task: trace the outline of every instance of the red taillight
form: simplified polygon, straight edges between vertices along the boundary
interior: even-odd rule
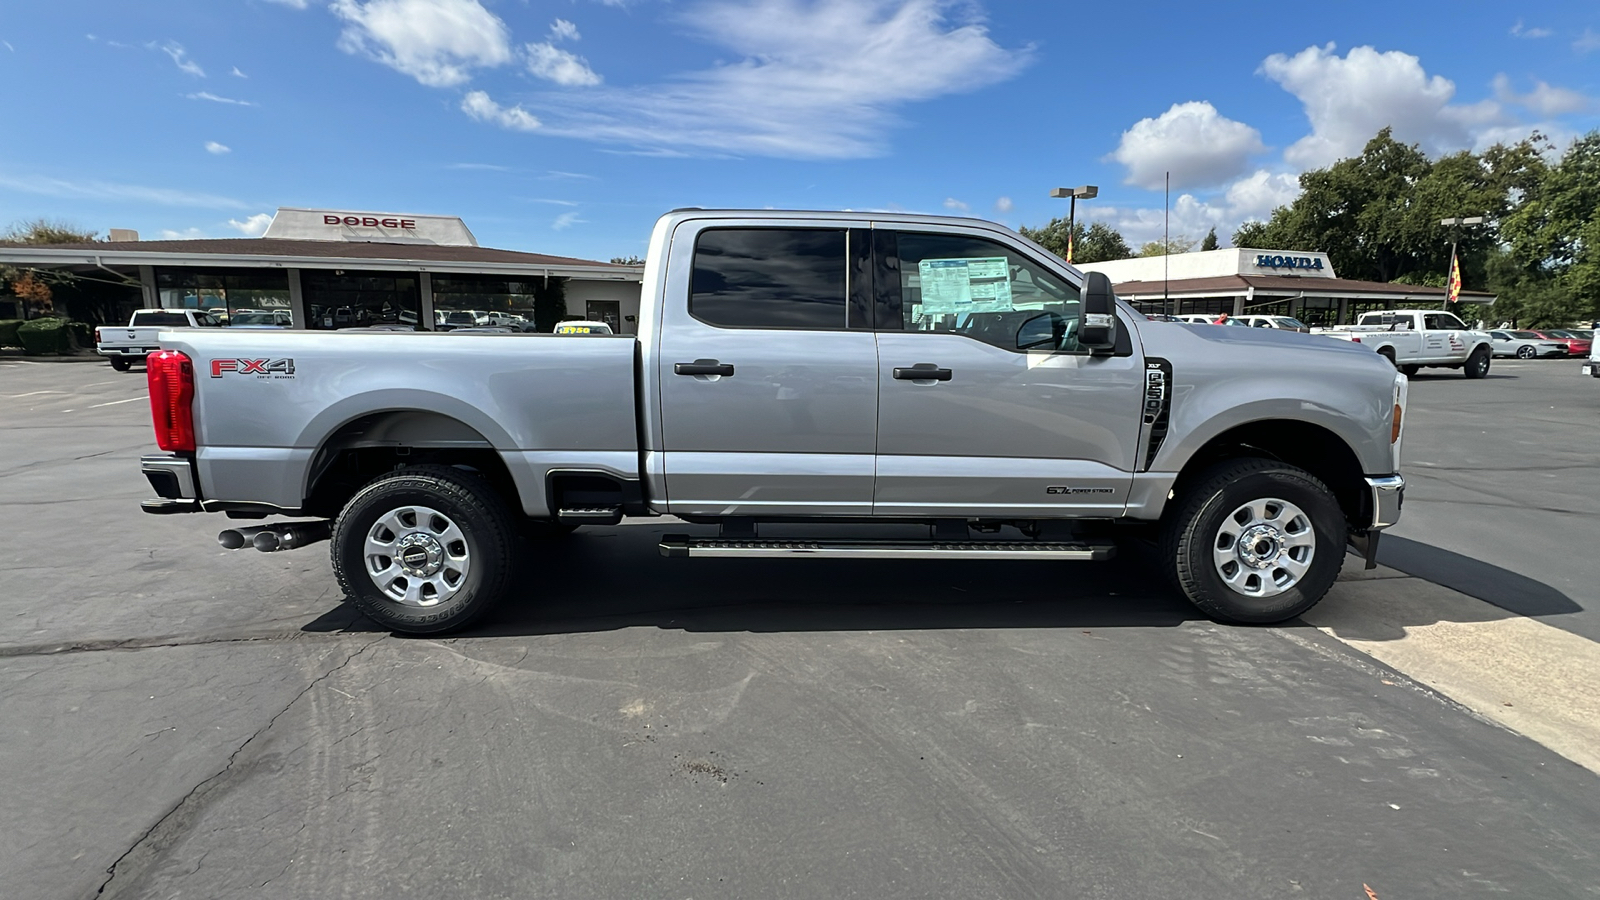
[[[1361,343],[1361,339],[1359,335],[1351,337],[1351,341],[1355,343]]]
[[[102,342],[101,330],[98,326],[94,330],[94,336],[96,343]]]
[[[191,404],[194,397],[194,371],[190,359],[180,351],[164,350],[149,355],[146,360],[148,381],[154,427],[158,446],[165,451],[196,451],[196,441]]]

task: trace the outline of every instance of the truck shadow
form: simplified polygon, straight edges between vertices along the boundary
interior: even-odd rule
[[[520,583],[486,619],[455,637],[497,637],[609,631],[641,626],[697,632],[772,632],[1031,628],[1170,628],[1206,618],[1163,580],[1149,553],[1133,550],[1108,563],[1003,561],[695,560],[661,558],[655,546],[666,532],[713,533],[676,523],[586,529],[566,539],[531,542]],[[1423,544],[1391,536],[1383,541],[1380,562],[1411,577],[1368,577],[1356,556],[1348,557],[1342,582],[1305,619],[1347,638],[1385,641],[1404,636],[1406,628],[1445,621],[1476,622],[1519,616],[1544,617],[1579,611],[1580,606],[1560,592],[1529,577]],[[347,603],[304,626],[307,631],[381,631]]]

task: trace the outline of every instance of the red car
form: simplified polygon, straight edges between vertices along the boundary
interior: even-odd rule
[[[1568,355],[1572,357],[1587,357],[1591,354],[1592,339],[1586,339],[1567,331],[1559,329],[1534,331],[1541,339],[1559,342],[1567,347]]]

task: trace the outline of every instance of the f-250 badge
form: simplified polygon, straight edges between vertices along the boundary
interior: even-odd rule
[[[211,377],[220,378],[229,373],[262,377],[293,378],[295,374],[295,364],[292,358],[269,359],[265,358],[257,359],[238,358],[234,359],[212,359],[211,364]]]

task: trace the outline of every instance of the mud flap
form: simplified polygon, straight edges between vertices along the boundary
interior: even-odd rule
[[[1349,537],[1349,543],[1365,561],[1364,569],[1369,570],[1375,569],[1377,565],[1376,559],[1382,531],[1369,531],[1361,533],[1351,533]]]

